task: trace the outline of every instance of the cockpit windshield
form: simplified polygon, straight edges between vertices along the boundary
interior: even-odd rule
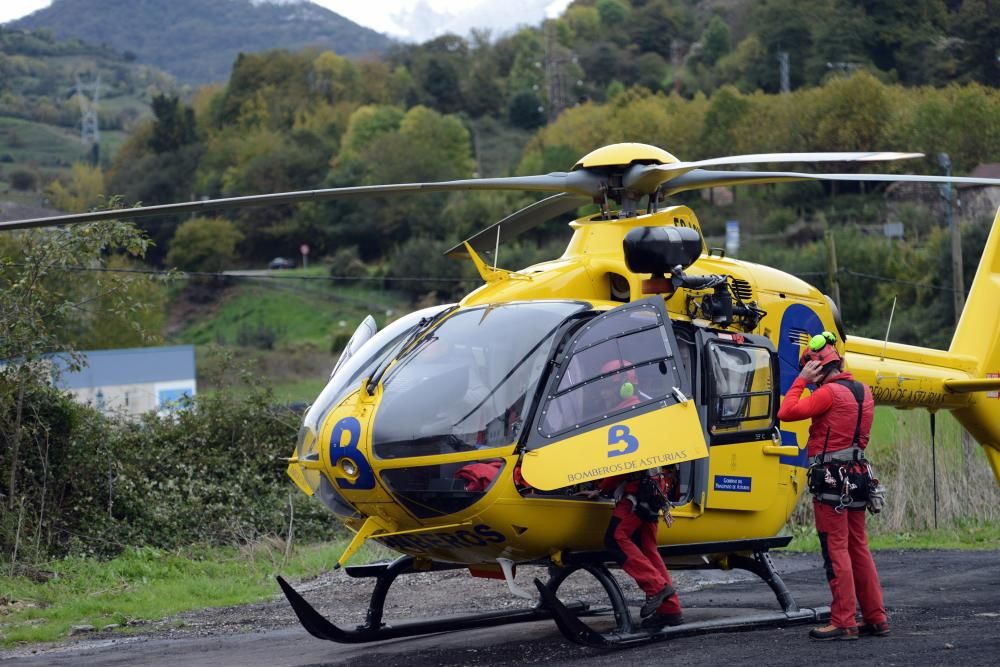
[[[323,391],[307,412],[303,424],[304,428],[317,432],[324,416],[359,386],[360,382],[382,364],[395,355],[406,340],[421,327],[421,322],[427,322],[454,305],[453,304],[430,307],[411,313],[395,321],[369,339],[342,364],[338,365]]]
[[[580,302],[549,301],[501,304],[468,309],[452,314],[413,347],[385,377],[383,399],[376,413],[373,431],[373,452],[382,459],[450,453],[508,445],[517,440],[529,407],[526,403],[526,395],[537,384],[552,346],[556,329],[569,316],[588,307]]]

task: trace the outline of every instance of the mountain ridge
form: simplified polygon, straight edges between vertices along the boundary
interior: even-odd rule
[[[215,0],[209,3],[192,0],[55,0],[51,5],[6,25],[14,28],[32,30],[46,29],[61,38],[77,38],[87,42],[109,45],[121,51],[135,54],[138,61],[154,65],[174,75],[179,81],[195,85],[227,80],[234,60],[239,53],[279,49],[298,50],[309,47],[334,51],[341,55],[354,56],[383,52],[394,44],[393,40],[307,0],[292,3],[256,2],[249,0]]]

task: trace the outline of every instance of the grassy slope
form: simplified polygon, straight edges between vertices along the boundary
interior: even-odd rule
[[[22,576],[4,577],[3,593],[0,597],[0,647],[26,642],[51,641],[66,637],[73,625],[93,625],[97,630],[114,623],[123,626],[162,618],[193,609],[244,604],[270,598],[279,592],[273,576],[279,574],[293,578],[310,577],[326,571],[346,547],[346,541],[295,548],[286,562],[282,540],[265,541],[238,549],[201,549],[193,547],[175,553],[146,547],[130,549],[115,559],[105,562],[82,558],[66,559],[47,564],[49,580],[41,583]],[[376,545],[355,556],[355,562],[384,558],[387,552]]]
[[[263,326],[276,332],[278,344],[310,343],[330,344],[333,335],[345,331],[349,334],[366,315],[371,314],[383,322],[387,312],[397,316],[404,305],[400,297],[391,292],[362,286],[346,286],[318,281],[297,281],[286,279],[246,280],[228,292],[211,318],[189,323],[178,335],[180,341],[193,344],[235,343],[241,331],[245,332]],[[287,278],[304,273],[294,270],[280,274]]]
[[[0,163],[0,193],[4,198],[26,204],[38,205],[42,203],[41,191],[45,182],[54,177],[67,174],[74,162],[85,162],[88,158],[87,152],[81,142],[79,130],[29,121],[18,118],[0,116],[0,156],[9,155],[14,161]],[[16,170],[25,170],[37,173],[41,178],[36,192],[18,192],[9,186],[9,175]],[[101,131],[102,162],[108,162],[127,137],[127,133],[120,131]]]
[[[57,166],[71,163],[75,160],[82,160],[85,156],[85,151],[80,141],[79,132],[74,132],[69,129],[11,117],[0,117],[0,145],[3,153],[10,154],[17,163],[34,163],[40,166]]]
[[[347,285],[319,280],[300,281],[288,279],[293,276],[326,276],[324,267],[312,267],[308,271],[294,270],[280,272],[283,278],[244,280],[227,290],[211,310],[200,310],[172,337],[174,342],[196,344],[197,348],[200,387],[211,391],[222,388],[233,390],[229,383],[237,375],[220,373],[218,358],[222,351],[217,346],[222,345],[234,352],[238,358],[266,377],[274,387],[276,399],[281,402],[312,402],[325,384],[337,352],[332,349],[335,339],[344,342],[368,313],[374,315],[380,326],[410,310],[405,298],[393,292],[362,284]],[[259,339],[274,336],[273,349],[260,349]]]

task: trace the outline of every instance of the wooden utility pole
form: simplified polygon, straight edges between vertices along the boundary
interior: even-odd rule
[[[958,224],[952,223],[950,231],[951,239],[951,257],[953,276],[954,302],[955,322],[957,326],[964,308],[964,288],[963,265],[962,249],[960,231]]]
[[[839,285],[839,269],[837,261],[836,251],[834,238],[832,230],[827,229],[824,235],[827,249],[827,274],[828,284],[831,291],[831,295],[838,309],[841,310],[841,299]]]
[[[953,290],[954,320],[957,327],[964,307],[964,283],[962,249],[959,225],[953,220],[952,209],[952,186],[949,181],[941,186],[941,195],[945,202],[946,217],[951,239],[951,265],[953,277]],[[947,177],[951,176],[951,163],[950,158],[945,152],[938,155],[939,164],[945,169]]]

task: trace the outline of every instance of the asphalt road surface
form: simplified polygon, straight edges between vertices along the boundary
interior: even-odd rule
[[[520,665],[531,664],[601,667],[665,664],[688,665],[944,665],[1000,665],[1000,552],[876,552],[892,629],[889,637],[846,642],[815,642],[807,639],[808,625],[684,637],[626,649],[604,650],[581,647],[566,640],[551,621],[430,635],[358,645],[341,645],[312,638],[298,625],[283,598],[257,605],[195,612],[138,627],[141,634],[127,637],[105,634],[52,646],[25,648],[0,653],[2,667],[18,665],[176,665],[305,666],[342,665],[382,667],[409,665]],[[522,605],[500,582],[469,578],[463,571],[403,576],[394,585],[387,603],[386,620]],[[676,577],[687,618],[695,620],[779,609],[770,589],[758,579],[745,574],[679,572]],[[373,580],[351,580],[341,572],[295,585],[311,603],[344,628],[362,621]],[[801,607],[829,605],[829,594],[818,554],[774,554],[775,565]],[[526,568],[518,573],[518,582],[527,585],[534,574]],[[638,603],[641,596],[637,589],[624,585],[627,597]],[[572,585],[560,596],[572,600]]]

